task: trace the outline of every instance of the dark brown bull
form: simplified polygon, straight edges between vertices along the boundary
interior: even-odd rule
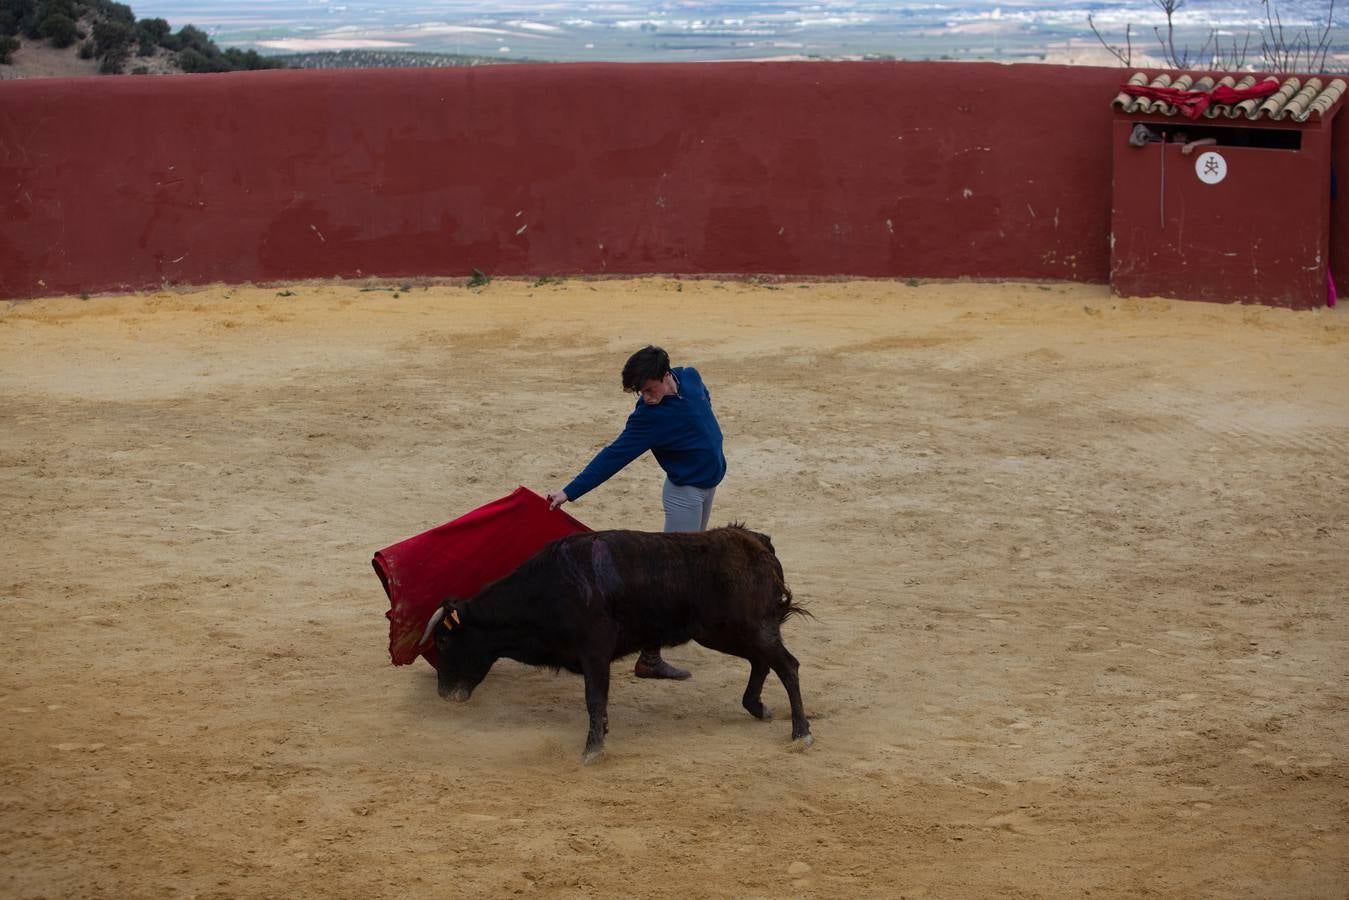
[[[786,687],[792,711],[792,739],[809,746],[813,741],[799,691],[798,662],[782,643],[780,625],[790,616],[808,614],[793,602],[769,536],[736,525],[695,533],[595,532],[573,535],[550,543],[512,573],[484,587],[470,600],[447,599],[429,621],[421,643],[434,634],[438,660],[438,691],[443,698],[465,701],[499,658],[583,674],[590,726],[582,760],[587,763],[601,755],[606,731],[610,662],[645,647],[674,646],[693,640],[708,648],[749,660],[752,669],[741,703],[757,719],[772,718],[760,695],[770,668]]]

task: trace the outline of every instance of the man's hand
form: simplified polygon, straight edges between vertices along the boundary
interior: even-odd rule
[[[549,503],[549,510],[556,509],[569,500],[568,496],[566,495],[565,491],[559,490],[559,491],[547,494],[546,497]]]

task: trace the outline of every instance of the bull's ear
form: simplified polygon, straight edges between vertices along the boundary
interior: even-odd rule
[[[460,609],[450,602],[445,602],[432,614],[417,645],[421,646],[427,643],[437,626],[443,627],[447,631],[452,631],[463,622],[463,615]]]
[[[452,631],[463,623],[463,614],[459,607],[449,604],[444,607],[445,613],[442,624],[445,629]]]

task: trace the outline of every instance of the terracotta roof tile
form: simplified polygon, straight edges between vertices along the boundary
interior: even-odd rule
[[[1179,90],[1210,91],[1220,84],[1240,89],[1253,86],[1259,81],[1272,81],[1279,85],[1278,91],[1268,97],[1251,99],[1237,104],[1213,104],[1203,112],[1205,118],[1237,118],[1306,121],[1313,116],[1324,117],[1346,92],[1347,87],[1345,79],[1336,78],[1326,83],[1319,77],[1308,77],[1305,82],[1296,77],[1287,77],[1281,81],[1274,75],[1259,76],[1250,74],[1240,76],[1226,75],[1215,80],[1214,76],[1163,72],[1150,79],[1146,72],[1137,72],[1128,79],[1127,84],[1174,88]],[[1111,103],[1115,108],[1127,114],[1156,114],[1170,116],[1182,114],[1180,108],[1164,101],[1133,96],[1121,90]]]

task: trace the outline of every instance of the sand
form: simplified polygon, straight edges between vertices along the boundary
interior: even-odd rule
[[[1114,298],[1101,286],[631,280],[433,285],[311,283],[0,303],[0,643],[0,896],[15,897],[873,896],[878,897],[1344,897],[1349,889],[1349,627],[1346,623],[1349,322],[1345,314]],[[580,766],[586,723],[580,678],[501,662],[466,705],[441,702],[431,667],[389,665],[384,595],[369,562],[374,551],[524,485],[542,493],[562,485],[619,430],[632,401],[617,388],[622,360],[649,341],[704,373],[726,434],[730,472],[717,496],[714,522],[741,520],[772,535],[795,593],[817,618],[788,624],[816,746],[793,751],[783,688],[771,675],[764,692],[779,718],[759,723],[739,707],[747,664],[691,645],[666,653],[695,674],[684,683],[639,681],[615,663],[606,758]],[[568,509],[592,527],[660,528],[660,471],[648,456]]]

